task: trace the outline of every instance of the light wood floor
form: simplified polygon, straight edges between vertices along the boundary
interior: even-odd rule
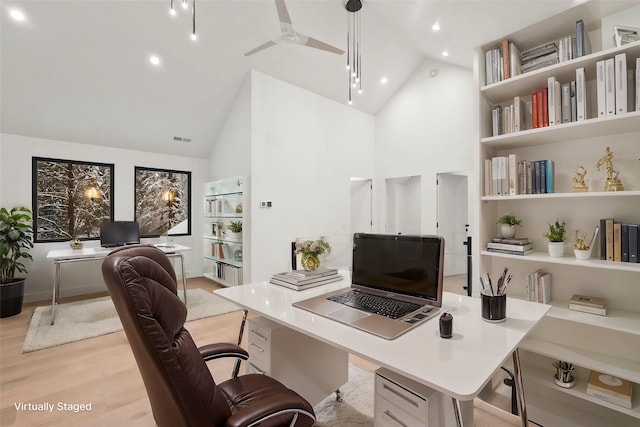
[[[150,427],[155,425],[143,383],[124,333],[120,332],[25,354],[20,353],[30,318],[36,305],[49,305],[43,301],[41,304],[26,304],[21,314],[8,318],[0,319],[0,426],[141,426]],[[242,312],[235,312],[190,322],[187,326],[198,346],[213,342],[236,342]],[[486,408],[480,402],[475,411],[476,427],[496,427],[516,425],[511,417]],[[58,402],[72,404],[91,403],[91,411],[76,412],[55,410],[51,413],[40,411],[17,411],[15,405],[21,402],[34,404],[51,403],[57,406]],[[232,369],[232,361],[217,361],[208,363],[216,381],[227,379]],[[217,285],[204,278],[189,279],[189,288],[215,289]],[[372,373],[378,366],[353,356],[350,362]],[[88,295],[81,298],[65,298],[61,302],[95,297],[99,295]],[[373,389],[366,392],[373,394]]]

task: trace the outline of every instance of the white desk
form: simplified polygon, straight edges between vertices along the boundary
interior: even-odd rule
[[[55,316],[55,307],[58,301],[60,292],[60,265],[65,263],[78,262],[83,262],[105,258],[114,249],[105,249],[100,247],[94,248],[69,249],[50,250],[47,255],[47,259],[53,259],[54,264],[51,315],[51,324],[54,324]],[[161,250],[171,258],[180,258],[182,281],[185,305],[187,301],[187,294],[186,279],[184,267],[184,258],[182,253],[191,249],[187,246],[177,245],[156,245],[157,248]]]
[[[509,357],[513,357],[518,384],[520,409],[521,416],[526,417],[517,346],[551,307],[547,305],[508,298],[507,309],[507,320],[502,323],[491,323],[481,320],[480,299],[448,293],[444,293],[442,312],[449,311],[453,316],[453,326],[454,336],[450,339],[442,339],[439,335],[439,323],[437,317],[393,340],[387,340],[292,306],[293,301],[305,299],[322,293],[348,286],[350,280],[346,280],[302,291],[296,291],[263,282],[216,290],[216,294],[245,308],[251,310],[293,329],[335,346],[425,385],[452,397],[457,411],[462,407],[461,423],[473,426],[473,400],[480,392],[484,386]],[[348,273],[343,272],[345,278],[349,277]]]

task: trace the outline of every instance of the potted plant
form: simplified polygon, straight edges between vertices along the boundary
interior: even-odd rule
[[[559,223],[558,218],[554,224],[549,224],[549,228],[543,235],[549,240],[548,249],[550,257],[562,257],[564,253],[564,242],[566,238],[566,234],[565,223]]]
[[[586,233],[579,229],[576,232],[576,237],[575,242],[573,246],[575,255],[577,259],[589,259],[591,256],[591,248],[590,244],[586,239]]]
[[[242,232],[243,226],[242,221],[231,221],[228,227],[230,234],[229,239],[237,241],[241,241],[242,239]]]
[[[521,225],[521,220],[517,218],[514,214],[505,214],[499,218],[497,222],[501,228],[501,236],[505,238],[511,238],[515,237],[516,231],[516,226]]]
[[[22,261],[33,259],[29,251],[33,246],[32,238],[33,234],[31,210],[25,207],[16,207],[9,211],[5,208],[0,208],[0,317],[6,317],[16,315],[21,312],[24,293],[25,278],[15,278],[15,272],[26,273],[26,268]]]

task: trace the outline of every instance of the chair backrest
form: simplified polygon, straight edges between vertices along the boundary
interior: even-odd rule
[[[176,276],[170,260],[163,252],[153,246],[138,245],[121,248],[111,252],[102,264],[103,276],[121,321],[142,376],[157,426],[217,426],[224,425],[231,412],[225,398],[218,389],[190,334],[183,326],[186,319],[187,309],[177,295]]]

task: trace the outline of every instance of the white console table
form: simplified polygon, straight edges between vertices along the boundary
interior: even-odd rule
[[[101,259],[105,258],[113,249],[109,249],[98,247],[92,247],[88,248],[72,249],[70,248],[66,249],[52,250],[48,252],[47,259],[53,259],[54,268],[53,275],[51,318],[51,324],[54,324],[55,316],[55,307],[58,301],[60,293],[60,265],[63,264],[77,262],[84,262]],[[179,258],[181,267],[182,283],[185,305],[187,301],[186,277],[184,267],[184,261],[183,252],[191,250],[188,246],[177,245],[156,245],[156,247],[164,252],[169,258]]]

